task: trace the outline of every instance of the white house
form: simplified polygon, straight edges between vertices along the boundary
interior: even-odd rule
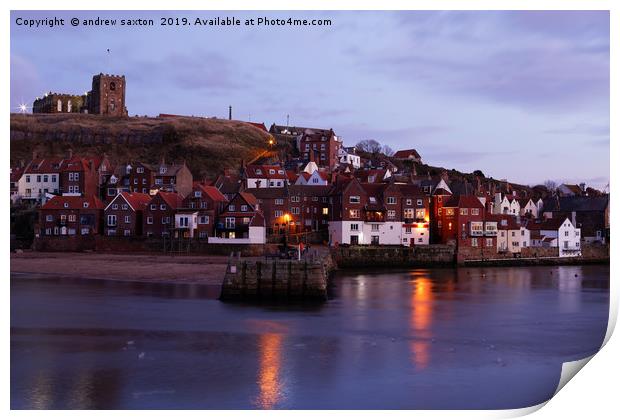
[[[522,216],[529,214],[534,218],[538,218],[539,209],[537,205],[532,201],[534,200],[527,198],[529,199],[524,199],[520,201],[520,213],[518,213]]]
[[[361,158],[357,155],[348,151],[347,148],[340,148],[338,151],[338,156],[340,163],[346,164],[350,164],[355,169],[361,168]]]
[[[34,200],[43,205],[47,201],[46,194],[58,194],[60,190],[60,167],[62,163],[62,159],[33,159],[29,165],[25,169],[17,184],[18,194],[22,200]]]
[[[249,165],[245,168],[246,188],[283,188],[288,182],[286,172],[282,167],[271,165]]]
[[[531,223],[527,226],[533,231],[539,231],[535,235],[538,239],[532,244],[534,245],[558,247],[558,257],[569,257],[581,255],[581,229],[574,226],[570,219],[568,217],[564,218],[554,218],[546,220],[542,222],[535,223]]]
[[[185,231],[189,234],[187,235],[190,239],[194,237],[194,232],[196,232],[198,228],[198,211],[180,211],[175,214],[175,228],[181,231]]]
[[[316,169],[311,175],[305,172],[301,172],[296,180],[295,185],[314,185],[312,186],[328,185],[328,176],[325,172],[321,172]]]
[[[429,232],[428,223],[410,224],[405,224],[401,221],[397,221],[376,223],[361,220],[357,221],[329,221],[329,236],[331,245],[339,244],[360,245],[401,245],[405,246],[428,245],[429,241]]]

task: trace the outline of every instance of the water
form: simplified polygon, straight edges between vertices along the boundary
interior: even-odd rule
[[[605,335],[609,303],[609,266],[464,269],[428,269],[403,272],[340,273],[333,282],[332,298],[326,304],[285,306],[219,303],[217,288],[201,286],[170,286],[18,277],[11,280],[11,408],[16,409],[210,409],[276,408],[365,409],[485,409],[518,408],[540,403],[552,396],[559,380],[562,362],[583,358],[597,352]]]

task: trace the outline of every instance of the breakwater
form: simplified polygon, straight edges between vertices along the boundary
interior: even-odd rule
[[[231,255],[227,267],[221,291],[220,299],[228,301],[233,300],[261,300],[259,299],[322,301],[327,300],[327,290],[329,278],[335,267],[330,255],[298,260],[290,260],[276,259],[272,260],[262,259],[243,258]]]

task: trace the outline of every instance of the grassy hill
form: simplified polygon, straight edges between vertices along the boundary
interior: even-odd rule
[[[72,149],[74,153],[86,155],[102,155],[106,153],[113,162],[122,163],[131,160],[142,160],[146,162],[158,162],[163,158],[168,162],[180,162],[185,161],[196,177],[214,177],[225,169],[239,168],[241,160],[250,161],[267,149],[269,134],[249,124],[239,121],[190,117],[168,117],[164,118],[130,117],[117,118],[82,114],[11,114],[10,127],[11,165],[15,164],[21,160],[31,160],[34,150],[40,155],[63,156],[68,149]]]

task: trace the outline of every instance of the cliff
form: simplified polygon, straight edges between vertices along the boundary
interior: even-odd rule
[[[225,169],[238,168],[242,159],[249,161],[266,150],[269,135],[248,123],[210,118],[182,117],[151,118],[147,117],[110,117],[82,114],[11,114],[10,129],[11,164],[30,160],[35,151],[41,156],[62,156],[69,147],[75,154],[92,155],[102,155],[106,153],[113,162],[120,163],[130,160],[142,160],[148,162],[157,162],[164,158],[168,163],[185,161],[197,178],[215,176]]]

